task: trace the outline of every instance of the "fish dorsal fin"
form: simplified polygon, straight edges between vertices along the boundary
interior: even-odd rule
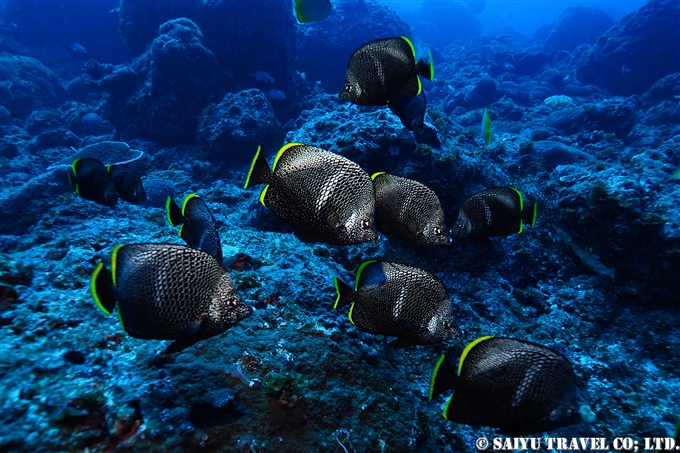
[[[112,253],[111,264],[111,273],[113,286],[116,288],[117,284],[118,256],[121,249],[125,245],[119,245],[114,248]]]
[[[464,361],[471,350],[480,343],[487,340],[494,338],[493,336],[485,336],[477,339],[468,344],[461,355],[459,363],[458,371],[458,375],[460,376],[463,366]]]
[[[355,291],[358,289],[362,273],[363,273],[367,266],[377,262],[377,260],[370,260],[361,264],[358,269],[355,281]]]
[[[272,167],[272,171],[275,171],[278,163],[281,158],[285,152],[293,147],[300,146],[305,146],[304,144],[295,142],[294,143],[290,143],[283,146],[278,152],[276,156]]]
[[[189,206],[189,210],[192,211],[199,206],[198,201],[202,202],[202,204],[207,210],[207,207],[201,198],[195,193],[191,193],[184,198],[181,211],[183,216],[187,218],[187,207],[189,204],[191,202],[191,206]],[[190,201],[197,198],[197,201]]]
[[[410,39],[405,36],[401,36],[401,37],[409,46],[411,50],[413,56],[415,61],[416,55],[415,49]]]
[[[371,175],[371,179],[374,180],[379,176],[384,174],[388,174],[385,172],[377,172]]]
[[[169,195],[166,200],[166,214],[169,224],[174,227],[183,224],[185,220],[181,210],[172,199]]]

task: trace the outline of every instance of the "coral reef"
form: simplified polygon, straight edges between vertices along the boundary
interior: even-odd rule
[[[680,166],[680,73],[669,50],[650,29],[664,31],[678,2],[649,2],[595,41],[568,36],[574,17],[589,18],[590,27],[607,22],[596,10],[572,10],[534,37],[479,36],[435,53],[435,82],[422,82],[428,103],[423,134],[414,134],[386,107],[358,107],[337,98],[350,53],[362,42],[387,35],[409,35],[409,26],[387,7],[374,1],[340,2],[326,21],[295,25],[289,2],[124,2],[120,4],[121,31],[136,59],[127,63],[114,59],[80,60],[81,75],[74,75],[71,64],[53,68],[13,51],[24,46],[8,32],[3,44],[0,117],[0,419],[0,451],[37,453],[58,451],[437,452],[476,451],[475,439],[505,436],[490,428],[451,423],[441,417],[445,397],[427,403],[432,368],[442,352],[458,357],[468,342],[487,334],[535,341],[561,353],[573,364],[578,390],[578,409],[585,421],[548,433],[560,437],[669,437],[678,419],[680,320],[678,310],[680,255],[680,183],[672,176]],[[370,174],[381,171],[422,182],[439,196],[447,225],[452,226],[462,202],[471,194],[495,186],[518,187],[526,204],[538,201],[538,224],[512,236],[491,239],[492,245],[459,240],[443,247],[416,247],[379,235],[377,242],[342,247],[298,239],[293,229],[259,203],[260,191],[242,189],[258,144],[270,164],[282,143],[309,143],[351,159]],[[215,218],[227,269],[239,294],[255,313],[229,330],[174,354],[162,355],[167,341],[131,338],[115,316],[103,316],[90,295],[90,277],[99,261],[109,264],[116,245],[146,242],[182,243],[164,211],[168,195],[179,201],[192,192],[201,196]],[[417,265],[441,279],[462,338],[434,345],[394,349],[387,338],[359,331],[343,310],[332,310],[336,294],[332,277],[351,282],[360,264],[373,258]],[[122,203],[112,209],[79,198],[65,176],[74,157],[95,156],[107,164],[123,162],[141,175],[148,200],[145,205]],[[485,106],[491,119],[492,141],[484,147],[481,126]],[[35,11],[31,5],[12,2],[7,11]],[[664,35],[677,37],[677,26]]]

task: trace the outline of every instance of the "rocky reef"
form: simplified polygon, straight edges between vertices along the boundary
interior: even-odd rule
[[[353,47],[380,35],[362,19],[384,25],[390,34],[408,34],[410,27],[385,5],[369,1],[340,3],[325,22],[295,25],[288,2],[175,2],[121,2],[121,31],[134,58],[131,62],[88,60],[77,77],[25,56],[3,53],[0,106],[0,343],[0,451],[413,452],[476,451],[476,438],[503,436],[493,429],[450,423],[442,417],[443,396],[427,403],[432,368],[443,351],[458,357],[468,342],[487,334],[535,341],[562,353],[573,364],[578,388],[578,410],[584,422],[549,432],[558,437],[670,437],[679,417],[680,324],[677,271],[680,267],[680,179],[672,177],[680,166],[680,70],[671,65],[626,63],[639,84],[588,76],[596,60],[621,67],[607,46],[636,53],[637,24],[665,24],[676,4],[650,1],[594,42],[568,42],[571,15],[590,17],[600,25],[607,21],[591,10],[571,11],[530,42],[482,35],[435,54],[435,82],[421,81],[428,101],[424,134],[414,134],[386,107],[361,107],[341,101],[336,94]],[[381,234],[377,242],[342,247],[300,240],[291,227],[259,203],[260,188],[242,189],[258,144],[270,163],[278,148],[291,141],[312,144],[355,161],[368,173],[383,171],[422,182],[439,196],[449,229],[468,195],[493,186],[517,186],[527,203],[539,201],[537,226],[487,244],[459,240],[442,247],[412,247]],[[162,355],[166,341],[136,339],[126,334],[117,317],[101,314],[90,295],[90,278],[99,260],[108,263],[116,245],[147,242],[181,243],[164,210],[168,195],[179,201],[191,192],[200,195],[215,217],[227,269],[239,294],[255,313],[227,331],[174,354]],[[357,330],[343,309],[334,310],[334,277],[351,282],[360,264],[370,258],[414,264],[436,275],[446,287],[462,338],[434,345],[392,349],[387,338]],[[69,185],[64,164],[77,156],[96,157],[108,164],[122,162],[141,175],[148,198],[145,206],[123,202],[111,209],[80,198]],[[484,107],[491,117],[491,143],[483,143],[481,126]],[[284,99],[271,94],[270,89],[281,89]]]

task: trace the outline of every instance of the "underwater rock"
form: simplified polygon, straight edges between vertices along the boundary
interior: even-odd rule
[[[173,183],[165,179],[157,178],[145,178],[143,181],[143,185],[147,196],[147,200],[146,204],[149,206],[165,208],[168,197],[175,197],[176,193],[175,187]]]
[[[596,7],[577,6],[566,8],[560,15],[557,20],[552,26],[542,46],[546,52],[550,52],[562,50],[570,51],[574,50],[577,46],[583,43],[588,43],[593,37],[598,37],[606,32],[613,24],[612,18],[604,11],[600,8]]]
[[[39,61],[31,57],[15,56],[4,53],[0,57],[0,65],[3,69],[0,73],[0,105],[4,106],[15,118],[25,119],[32,111],[56,107],[65,100],[67,93],[57,75],[47,68]]]
[[[217,100],[219,95],[224,92],[223,84],[218,65],[213,53],[203,45],[203,36],[197,25],[185,18],[170,20],[159,27],[160,34],[151,44],[148,55],[151,63],[146,82],[133,98],[137,116],[135,127],[140,135],[165,143],[176,143],[186,141],[194,137],[198,120],[197,115],[209,102]],[[130,106],[128,112],[134,107]]]
[[[123,0],[120,9],[120,31],[132,56],[142,55],[158,34],[158,27],[167,21],[183,17],[196,24],[203,34],[202,41],[204,46],[212,51],[219,66],[225,72],[230,72],[236,80],[237,85],[229,84],[229,91],[253,86],[253,78],[248,74],[259,70],[267,73],[277,81],[277,88],[287,92],[291,89],[295,46],[295,21],[290,3],[284,1],[254,2],[232,1],[198,2],[139,2],[135,0]],[[224,95],[223,91],[218,94],[218,100]],[[204,79],[209,75],[204,74],[200,77]]]
[[[82,116],[75,128],[75,132],[82,136],[86,136],[90,135],[95,136],[100,136],[114,132],[114,128],[111,123],[103,119],[97,114],[93,112],[89,112]]]
[[[577,73],[578,79],[586,84],[593,84],[620,95],[642,94],[661,78],[670,74],[680,72],[680,31],[678,20],[680,13],[680,3],[674,0],[663,0],[644,3],[638,10],[623,18],[619,24],[600,37],[590,50],[585,52],[582,56]]]
[[[270,102],[260,90],[250,89],[233,94],[229,93],[216,105],[208,107],[203,113],[198,129],[198,139],[209,151],[211,161],[224,163],[233,166],[249,162],[253,157],[259,144],[269,154],[274,153],[282,146],[284,136],[281,126],[274,113]]]
[[[678,99],[680,99],[680,73],[675,73],[664,77],[651,86],[649,90],[640,97],[640,100],[644,106],[648,107],[664,101],[670,101],[677,104]]]
[[[334,9],[330,17],[323,21],[297,25],[297,66],[299,70],[306,73],[307,80],[313,81],[320,80],[325,90],[330,93],[338,93],[342,88],[348,62],[353,52],[363,44],[369,41],[381,38],[401,36],[411,37],[410,28],[392,9],[374,0],[367,0],[359,2],[334,2]]]

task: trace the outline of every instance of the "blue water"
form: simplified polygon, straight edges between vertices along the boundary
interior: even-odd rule
[[[290,1],[145,2],[0,1],[0,452],[202,451],[213,452],[480,452],[480,437],[517,452],[512,435],[491,427],[448,421],[442,415],[451,390],[428,402],[433,367],[444,353],[456,364],[467,344],[483,336],[507,337],[538,343],[566,357],[575,374],[577,423],[531,434],[547,450],[560,439],[585,441],[585,451],[603,451],[588,440],[603,437],[608,452],[625,450],[620,438],[645,451],[659,450],[656,439],[673,437],[680,415],[680,204],[680,4],[676,2],[558,2],[332,1],[335,9],[324,21],[299,24]],[[258,146],[270,166],[282,145],[295,142],[315,146],[356,163],[366,177],[382,171],[419,182],[437,194],[447,231],[454,227],[464,201],[473,194],[492,187],[517,187],[525,207],[538,202],[536,226],[524,221],[521,233],[473,240],[454,237],[449,245],[415,246],[379,231],[377,241],[335,246],[286,221],[260,202],[263,185],[244,187]],[[165,214],[168,195],[179,205],[188,194],[199,194],[214,218],[226,269],[239,297],[254,313],[226,330],[171,354],[162,354],[171,341],[132,337],[114,314],[107,316],[94,303],[90,278],[101,261],[110,270],[115,246],[144,243],[186,244]],[[462,331],[459,339],[402,348],[390,347],[393,336],[367,333],[349,320],[347,306],[334,310],[336,277],[349,284],[366,260],[394,261],[418,267],[439,278],[450,298],[452,321]],[[428,104],[421,131],[383,106],[359,106],[339,99],[351,54],[361,45],[377,38],[409,36],[419,57],[433,56],[434,80],[419,79]],[[137,205],[121,199],[113,209],[83,198],[69,182],[69,166],[78,157],[94,157],[106,165],[125,165],[140,175],[148,201]],[[208,312],[183,327],[193,332]],[[482,123],[486,108],[491,133]],[[186,241],[202,251],[205,243]],[[407,115],[419,113],[417,101]]]

